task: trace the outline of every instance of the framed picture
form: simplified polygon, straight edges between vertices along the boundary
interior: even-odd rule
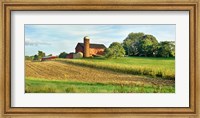
[[[2,75],[3,93],[3,105],[4,115],[23,114],[118,114],[172,114],[191,115],[198,116],[198,110],[198,70],[197,51],[199,43],[197,39],[197,16],[198,2],[179,2],[175,3],[165,2],[154,2],[140,3],[132,1],[92,1],[75,2],[66,1],[57,3],[45,2],[30,2],[26,3],[16,2],[2,2],[3,10],[3,33],[2,48],[3,52],[2,65],[3,71]]]

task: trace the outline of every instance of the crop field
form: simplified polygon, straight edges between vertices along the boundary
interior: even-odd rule
[[[115,59],[107,59],[103,58],[99,57],[101,58],[90,58],[66,60],[67,59],[56,59],[63,62],[64,62],[82,66],[97,68],[101,69],[110,70],[117,72],[119,72],[136,75],[143,75],[153,77],[158,77],[164,79],[168,79],[175,80],[175,59],[173,58],[157,58],[133,57],[126,57]]]
[[[143,74],[143,75],[139,74],[140,76],[124,72],[115,71],[111,69],[107,69],[104,67],[98,67],[83,65],[86,63],[91,62],[91,64],[97,64],[101,65],[104,63],[109,66],[112,65],[130,67],[134,65],[143,68],[148,62],[144,61],[139,58],[132,62],[128,62],[130,58],[123,58],[128,60],[114,59],[106,60],[99,58],[95,59],[71,59],[73,60],[65,59],[60,59],[53,61],[36,62],[28,61],[25,62],[26,67],[25,70],[26,77],[25,84],[26,82],[25,89],[25,93],[65,93],[63,92],[70,93],[175,93],[175,83],[174,79],[164,79]],[[174,59],[167,59],[169,60],[159,59],[163,62],[156,60],[150,59],[155,63],[149,62],[148,68],[152,68],[156,66],[154,65],[159,65],[161,69],[165,67],[166,70],[174,74]],[[84,62],[82,66],[80,63],[72,63],[76,61],[77,62]],[[140,60],[142,64],[138,64]]]

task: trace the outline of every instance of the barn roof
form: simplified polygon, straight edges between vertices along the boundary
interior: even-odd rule
[[[90,48],[106,48],[104,44],[90,44]],[[78,43],[77,46],[79,45],[83,47],[84,47],[84,43]]]

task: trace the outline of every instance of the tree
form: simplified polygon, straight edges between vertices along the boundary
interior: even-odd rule
[[[39,60],[38,55],[34,55],[33,61],[34,60]]]
[[[174,57],[175,55],[175,42],[173,41],[162,41],[164,42],[160,42],[158,48],[157,56],[160,57]]]
[[[33,60],[34,56],[25,56],[25,60]]]
[[[117,42],[114,42],[109,46],[110,47],[105,50],[105,57],[109,58],[113,58],[122,57],[125,55],[125,51],[121,44]]]
[[[123,48],[125,49],[126,55],[131,55],[129,56],[134,55],[136,55],[137,52],[134,51],[136,51],[134,45],[132,45],[139,41],[140,38],[141,40],[141,36],[142,37],[146,34],[139,32],[140,33],[135,33],[131,32],[133,33],[129,33],[127,37],[123,40]]]
[[[158,43],[157,39],[152,35],[146,35],[142,37],[141,38],[136,44],[138,44],[134,46],[137,48],[138,54],[140,56],[156,56],[156,54]]]
[[[59,58],[66,58],[67,54],[66,52],[63,52],[59,54]]]
[[[52,54],[47,55],[50,56],[52,56]]]
[[[45,57],[45,53],[42,51],[38,51],[38,59],[42,59],[40,58]]]

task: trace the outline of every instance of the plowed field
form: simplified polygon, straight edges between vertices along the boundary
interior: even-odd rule
[[[119,73],[106,70],[90,68],[88,67],[83,67],[71,64],[64,63],[55,61],[35,62],[27,61],[25,62],[26,66],[25,71],[26,77],[39,78],[41,78],[49,80],[63,80],[76,81],[83,82],[102,83],[107,83],[125,85],[146,85],[165,86],[174,86],[174,80],[166,80],[141,76]]]

